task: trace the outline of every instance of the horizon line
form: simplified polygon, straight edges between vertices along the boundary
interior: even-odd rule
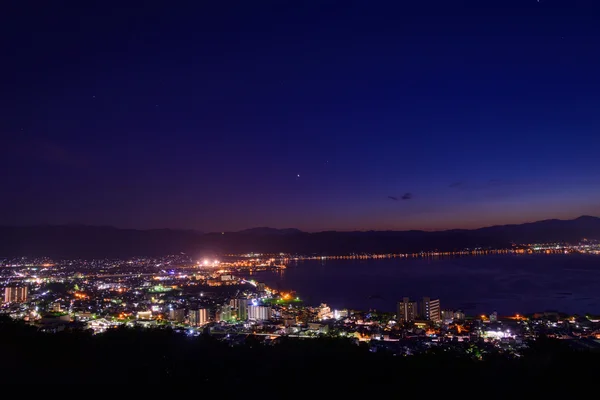
[[[502,226],[521,225],[549,221],[572,221],[583,218],[593,218],[600,219],[600,216],[585,215],[581,215],[577,217],[567,219],[551,218],[515,223],[497,224],[480,226],[475,228],[455,228],[433,229],[333,229],[311,230],[304,230],[297,228],[277,228],[266,226],[258,226],[236,230],[218,230],[204,231],[199,229],[189,228],[170,228],[166,227],[158,228],[126,228],[110,225],[99,225],[80,223],[75,223],[53,224],[46,223],[23,225],[0,225],[0,228],[24,228],[47,227],[83,227],[104,228],[122,230],[149,231],[161,230],[184,231],[191,231],[203,234],[236,233],[247,231],[265,229],[269,229],[277,231],[294,230],[304,233],[343,232],[401,232],[416,231],[427,232],[464,231],[475,230]]]

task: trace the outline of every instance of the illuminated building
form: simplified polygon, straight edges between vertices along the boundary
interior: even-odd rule
[[[489,318],[490,322],[497,322],[498,318],[498,316],[497,312],[494,311],[492,314],[490,314]]]
[[[331,311],[330,307],[329,307],[325,304],[321,304],[318,310],[318,319],[320,320],[329,319],[333,317],[333,313]]]
[[[465,313],[460,310],[455,311],[451,310],[445,310],[441,311],[441,316],[442,320],[449,323],[453,321],[464,321],[465,319]]]
[[[415,321],[414,325],[415,327],[420,329],[425,330],[428,328],[429,324],[428,322],[424,321]]]
[[[404,297],[402,301],[397,304],[397,321],[407,322],[415,320],[417,313],[417,306],[416,302],[411,302],[408,297]]]
[[[195,310],[190,310],[188,316],[189,320],[189,324],[192,326],[200,326],[206,324],[208,321],[208,310],[206,309],[197,309]]]
[[[233,307],[237,312],[237,319],[241,321],[245,321],[248,317],[248,313],[247,309],[248,305],[248,300],[244,298],[235,298],[237,299],[232,299],[230,302],[231,307]]]
[[[314,331],[325,334],[329,332],[329,326],[325,324],[317,323],[310,323],[309,321],[308,325],[308,329]]]
[[[482,336],[485,338],[500,340],[500,339],[514,337],[514,335],[511,335],[510,330],[504,331],[496,330],[498,331],[491,330],[487,330],[482,333]]]
[[[246,301],[240,301],[237,316],[239,320],[244,321],[248,319],[248,302]]]
[[[152,311],[142,311],[137,313],[137,319],[142,320],[150,320],[152,317]]]
[[[260,321],[269,320],[271,317],[271,311],[272,313],[271,307],[267,306],[257,305],[252,305],[248,306],[248,319],[256,321]]]
[[[98,318],[100,319],[95,319],[88,322],[87,325],[88,328],[93,330],[95,334],[96,333],[101,333],[112,327],[114,324],[104,318]]]
[[[423,297],[420,306],[420,313],[419,315],[423,318],[427,320],[436,322],[442,320],[442,318],[439,299],[433,299],[433,300],[428,297]]]
[[[28,291],[28,287],[22,286],[24,287],[5,287],[5,303],[21,303],[27,301]]]
[[[168,319],[175,322],[183,322],[185,318],[185,310],[182,308],[170,308],[168,314]]]
[[[441,312],[442,320],[445,321],[452,322],[450,321],[454,320],[454,311],[450,310],[442,310]]]
[[[232,311],[231,306],[226,304],[226,305],[221,306],[221,308],[217,311],[216,316],[216,320],[219,321],[230,321],[232,318]]]

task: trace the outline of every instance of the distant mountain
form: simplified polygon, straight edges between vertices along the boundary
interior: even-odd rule
[[[293,228],[283,229],[278,229],[266,227],[256,227],[258,228],[253,228],[240,231],[236,232],[239,234],[262,235],[293,235],[303,233],[301,230]]]
[[[184,252],[196,257],[206,253],[278,252],[329,255],[333,254],[411,252],[436,250],[447,251],[479,247],[505,248],[515,243],[549,242],[553,241],[576,242],[583,238],[600,239],[600,217],[583,216],[572,220],[547,220],[524,224],[494,226],[471,230],[453,230],[430,232],[414,230],[410,231],[368,231],[340,232],[332,231],[309,233],[294,229],[255,228],[236,232],[223,232],[203,234],[197,231],[164,229],[146,230],[120,229],[111,227],[83,226],[79,225],[15,227],[0,227],[0,257],[15,256],[44,256],[74,258],[148,256],[170,254]]]
[[[79,225],[67,225],[57,226],[47,225],[45,226],[11,227],[0,227],[0,257],[15,256],[42,256],[76,258],[103,258],[124,257],[142,255],[152,256],[156,255],[175,254],[186,249],[193,248],[199,241],[203,233],[194,231],[163,229],[141,230]]]

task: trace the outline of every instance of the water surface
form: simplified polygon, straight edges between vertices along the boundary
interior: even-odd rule
[[[425,296],[440,298],[443,309],[461,309],[469,314],[489,313],[496,311],[502,315],[548,310],[557,310],[572,313],[600,313],[600,256],[554,254],[550,255],[497,255],[442,258],[302,261],[290,263],[284,272],[258,272],[251,277],[281,290],[295,290],[299,296],[309,304],[326,303],[335,308],[368,309],[372,308],[394,312],[398,300],[406,296],[416,299]]]

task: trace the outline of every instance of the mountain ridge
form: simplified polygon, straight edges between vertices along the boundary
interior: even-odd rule
[[[265,227],[252,228],[235,232],[216,232],[204,233],[195,230],[165,229],[153,229],[145,230],[85,225],[45,225],[17,227],[0,226],[0,257],[25,256],[43,256],[73,258],[102,258],[163,255],[184,252],[191,255],[257,252],[270,253],[320,254],[325,255],[359,253],[405,253],[423,251],[449,251],[479,247],[508,248],[513,243],[551,242],[555,241],[574,242],[583,238],[600,239],[600,218],[592,216],[581,216],[570,220],[550,219],[520,224],[497,225],[473,229],[459,229],[439,231],[421,231],[417,230],[399,231],[336,231],[306,232],[293,228],[280,229]]]

